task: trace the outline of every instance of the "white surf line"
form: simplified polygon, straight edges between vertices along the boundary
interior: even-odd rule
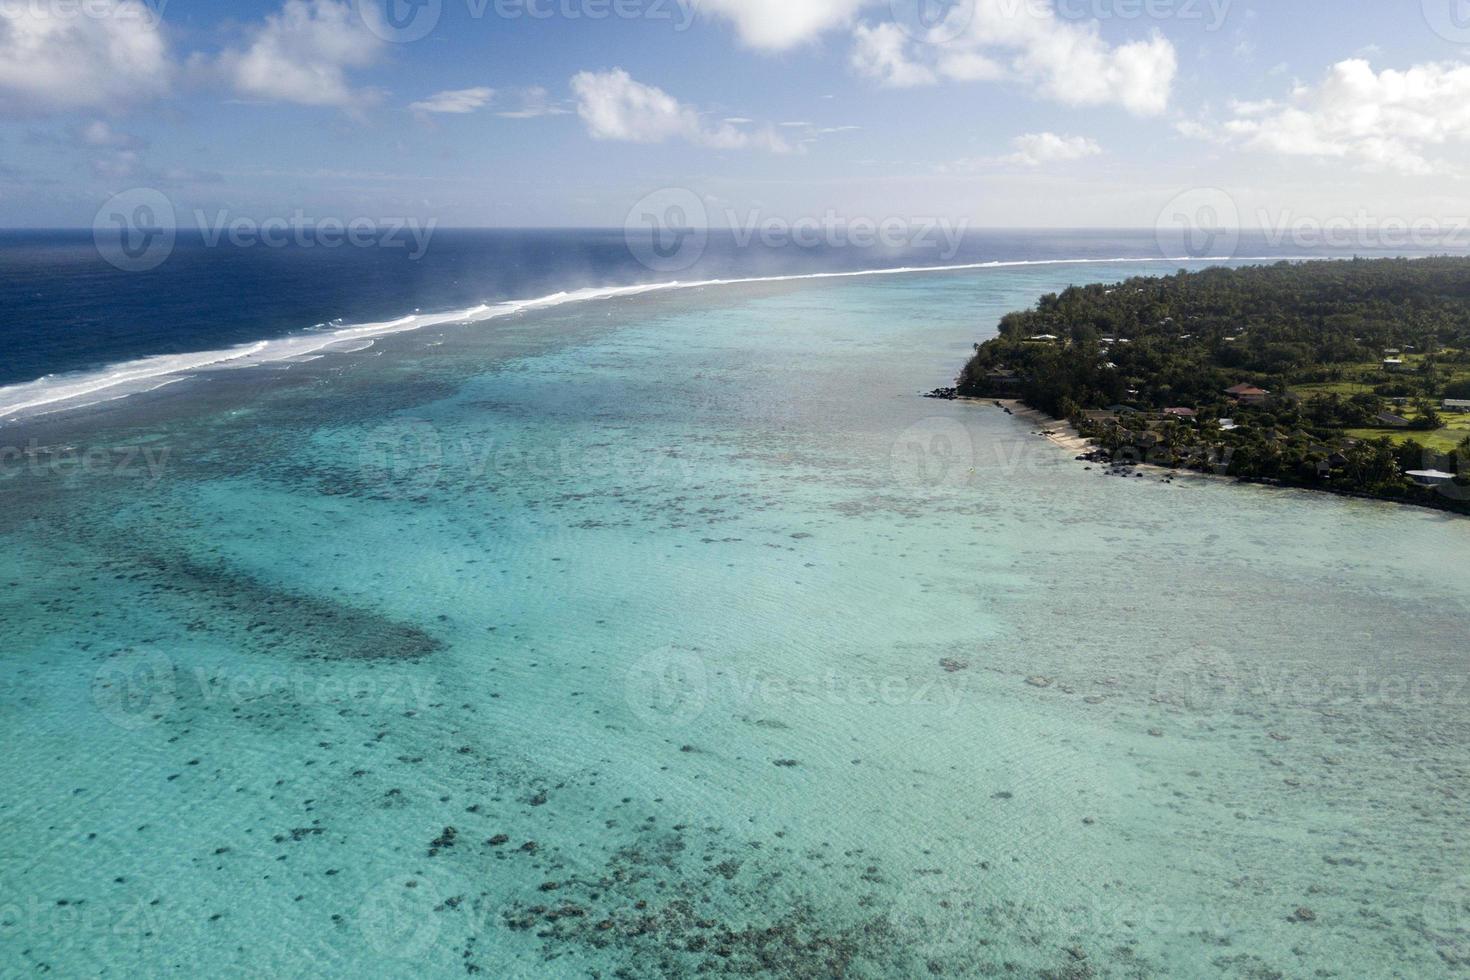
[[[39,415],[112,401],[159,387],[131,391],[88,402],[82,399],[128,384],[141,383],[195,371],[202,372],[249,367],[314,354],[330,354],[332,346],[347,341],[414,331],[434,326],[486,322],[530,310],[541,310],[574,303],[621,298],[656,292],[755,284],[902,275],[932,274],[1007,268],[1083,265],[1303,261],[1335,260],[1329,256],[1190,257],[1186,256],[1001,260],[940,266],[916,266],[770,276],[638,284],[612,287],[588,287],[527,300],[511,300],[438,314],[416,313],[388,321],[338,327],[328,331],[292,335],[215,350],[182,355],[155,355],[111,365],[94,372],[44,376],[34,381],[0,387],[0,423],[18,420],[24,413]]]

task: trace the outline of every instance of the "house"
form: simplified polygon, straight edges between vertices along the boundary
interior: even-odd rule
[[[1222,418],[1218,420],[1219,426],[1222,431],[1233,431],[1239,428],[1234,419],[1232,418]]]
[[[1406,475],[1420,485],[1427,487],[1441,487],[1450,485],[1456,480],[1456,475],[1438,470],[1420,470],[1416,471],[1408,471]]]
[[[1197,417],[1197,413],[1194,409],[1185,407],[1165,408],[1164,414],[1170,417],[1182,419],[1193,419]]]
[[[1375,415],[1375,420],[1380,426],[1394,428],[1408,428],[1412,423],[1406,418],[1386,412],[1382,412]]]
[[[1262,405],[1270,398],[1270,391],[1248,384],[1240,384],[1226,390],[1226,394],[1240,404],[1245,405]]]
[[[1406,366],[1404,361],[1399,358],[1386,358],[1382,363],[1383,370],[1390,372],[1401,372],[1405,370]]]
[[[1445,399],[1443,403],[1443,410],[1447,412],[1454,412],[1463,413],[1470,412],[1470,400],[1462,399]]]
[[[1139,410],[1132,407],[1120,404],[1116,404],[1107,407],[1106,411],[1120,415],[1131,414],[1139,414]]]
[[[1099,411],[1091,410],[1083,412],[1083,418],[1090,423],[1102,425],[1115,424],[1118,420],[1118,414],[1110,411]]]
[[[1049,334],[1030,336],[1029,341],[1048,342],[1054,342],[1059,339],[1057,336]]]

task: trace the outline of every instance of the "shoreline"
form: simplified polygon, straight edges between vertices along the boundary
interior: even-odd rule
[[[1131,470],[1148,470],[1168,475],[1170,482],[1195,478],[1214,483],[1251,486],[1375,503],[1393,507],[1406,507],[1458,517],[1468,516],[1464,512],[1451,505],[1409,499],[1399,500],[1330,487],[1316,487],[1259,479],[1248,478],[1185,468],[1171,468],[1144,461],[1117,463],[1111,462],[1093,462],[1093,466],[1111,469],[1121,466]],[[998,404],[1004,409],[1009,409],[1012,416],[1038,426],[1040,435],[1062,450],[1077,453],[1090,453],[1100,448],[1094,441],[1080,435],[1070,422],[1056,419],[1015,399],[988,399],[963,396],[954,400],[969,405],[994,408]]]
[[[1069,421],[1056,419],[1041,411],[1030,407],[1019,399],[996,399],[1002,407],[1010,410],[1013,416],[1036,424],[1041,435],[1058,447],[1071,452],[1084,453],[1093,451],[1096,447],[1092,440],[1081,436]]]
[[[244,370],[277,364],[312,355],[326,356],[334,344],[408,333],[439,326],[467,326],[565,305],[734,286],[891,276],[948,274],[1013,268],[1171,263],[1206,266],[1227,263],[1343,261],[1336,256],[1242,256],[1182,257],[1124,256],[1101,258],[1015,259],[933,266],[905,266],[768,276],[663,281],[568,289],[533,298],[494,301],[459,310],[428,313],[420,311],[380,321],[334,325],[331,330],[295,332],[218,348],[175,354],[144,355],[87,370],[65,371],[0,386],[0,427],[53,414],[67,413],[149,393],[149,384],[202,376],[225,370]]]

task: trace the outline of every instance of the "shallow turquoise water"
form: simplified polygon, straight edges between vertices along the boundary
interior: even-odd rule
[[[46,444],[109,449],[108,465],[35,467],[0,483],[0,609],[8,668],[1,683],[0,972],[115,975],[638,976],[744,973],[797,976],[1451,976],[1470,965],[1466,622],[1468,524],[1440,514],[1207,481],[1101,478],[998,410],[917,399],[949,375],[1002,314],[1070,281],[1132,274],[1129,268],[1041,269],[734,287],[570,307],[509,322],[394,338],[370,351],[180,389],[36,435]],[[143,444],[164,462],[153,473],[121,450]]]

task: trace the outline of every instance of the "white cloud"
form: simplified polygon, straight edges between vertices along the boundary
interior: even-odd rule
[[[1167,108],[1178,66],[1174,46],[1156,31],[1149,38],[1114,46],[1102,39],[1097,23],[1068,22],[1058,17],[1053,6],[1019,0],[977,0],[952,6],[945,21],[931,28],[921,41],[895,23],[857,26],[852,62],[859,72],[894,87],[932,84],[941,81],[1017,80],[1028,85],[1045,98],[1072,106],[1119,105],[1138,115],[1157,115]]]
[[[287,0],[281,10],[252,31],[249,48],[228,50],[221,55],[216,66],[239,94],[248,98],[358,110],[378,100],[378,92],[353,88],[346,77],[349,69],[370,67],[381,56],[386,43],[370,32],[346,0]]]
[[[858,25],[854,34],[856,43],[851,58],[851,63],[856,70],[889,86],[899,88],[934,84],[939,80],[936,72],[928,67],[910,60],[905,51],[912,41],[897,24],[884,23],[876,26]]]
[[[1352,58],[1334,65],[1320,86],[1298,85],[1285,102],[1236,103],[1232,108],[1233,117],[1219,130],[1224,138],[1249,148],[1284,155],[1342,159],[1370,170],[1412,175],[1451,174],[1459,167],[1435,156],[1446,147],[1470,145],[1470,65],[1459,63],[1433,63],[1375,73],[1368,61]]]
[[[662,90],[636,81],[623,69],[605,72],[581,72],[572,78],[571,86],[577,101],[577,111],[592,139],[641,143],[658,143],[677,138],[698,145],[722,149],[762,149],[779,153],[791,152],[791,146],[771,126],[756,132],[747,132],[725,122],[713,128],[705,126],[698,112]]]
[[[467,89],[442,91],[423,100],[410,104],[409,109],[415,112],[429,114],[468,114],[489,104],[495,95],[494,89],[485,87],[475,87]]]
[[[1103,154],[1101,146],[1092,139],[1080,136],[1066,137],[1049,132],[1023,135],[1012,140],[1012,145],[1016,152],[1005,159],[1009,162],[1025,166],[1034,167],[1056,162],[1068,162]]]
[[[496,114],[504,118],[517,119],[526,119],[570,114],[571,110],[560,104],[552,101],[547,90],[541,87],[529,87],[517,91],[521,106],[517,109],[500,111]]]
[[[733,21],[742,42],[753,47],[769,50],[784,50],[810,40],[831,29],[848,25],[860,8],[876,0],[692,0],[696,9]]]
[[[155,14],[139,0],[91,0],[84,10],[39,3],[0,3],[0,116],[28,116],[83,109],[120,108],[164,95],[172,81],[173,69]]]
[[[140,149],[144,145],[142,140],[133,134],[117,130],[104,120],[94,120],[74,130],[75,141],[87,147],[107,148],[132,151]]]

